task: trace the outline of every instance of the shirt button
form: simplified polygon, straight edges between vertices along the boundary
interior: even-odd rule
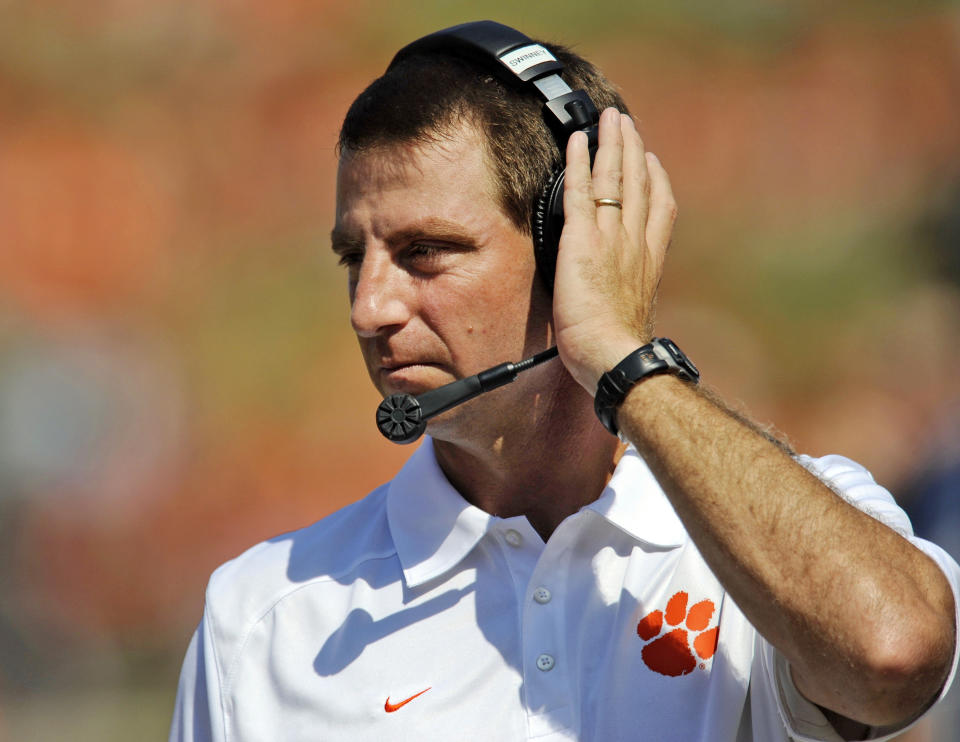
[[[547,604],[552,598],[552,593],[548,588],[540,586],[533,592],[533,599],[539,604]]]
[[[523,538],[521,534],[517,531],[513,529],[508,529],[505,534],[505,539],[509,545],[514,547],[518,547],[523,543]]]
[[[544,653],[538,656],[536,663],[539,670],[546,672],[552,670],[555,664],[555,660],[552,655]]]

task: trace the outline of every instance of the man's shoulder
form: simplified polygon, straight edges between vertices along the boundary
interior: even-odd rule
[[[799,455],[794,459],[831,488],[842,499],[906,537],[913,536],[912,526],[906,514],[898,505],[892,494],[884,487],[878,484],[870,472],[862,465],[844,456],[833,454],[819,457]]]
[[[396,553],[386,517],[386,499],[389,485],[383,485],[362,499],[339,510],[304,528],[263,541],[218,568],[210,578],[206,596],[206,611],[209,619],[216,617],[234,624],[256,620],[289,595],[307,585],[318,582],[343,579],[369,561],[393,557]]]

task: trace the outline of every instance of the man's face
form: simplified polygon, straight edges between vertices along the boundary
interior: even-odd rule
[[[352,323],[372,381],[382,394],[401,392],[417,394],[505,361],[515,361],[548,347],[550,338],[550,301],[536,279],[531,240],[513,225],[495,200],[493,181],[485,159],[480,135],[467,125],[456,135],[428,145],[397,145],[342,155],[338,172],[336,218],[332,247],[348,270]],[[495,407],[503,415],[506,399],[502,395]]]

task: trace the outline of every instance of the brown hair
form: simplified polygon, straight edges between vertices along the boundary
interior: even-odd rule
[[[503,83],[488,69],[455,57],[430,53],[406,58],[370,84],[355,100],[346,114],[339,136],[338,151],[359,151],[384,145],[436,142],[451,135],[463,123],[473,124],[484,137],[487,157],[493,171],[503,211],[522,232],[530,234],[533,206],[551,172],[562,160],[561,153],[542,115],[542,100],[532,91],[522,91]],[[562,76],[571,88],[585,90],[599,110],[612,106],[627,113],[624,102],[614,87],[592,64],[563,46],[536,41],[547,48],[566,66]]]

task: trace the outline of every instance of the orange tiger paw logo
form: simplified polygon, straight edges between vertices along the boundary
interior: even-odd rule
[[[697,667],[698,659],[708,660],[715,654],[718,636],[718,627],[707,629],[715,609],[713,602],[705,599],[695,604],[687,611],[688,593],[681,591],[674,594],[669,600],[664,611],[654,610],[641,619],[637,626],[637,635],[648,643],[643,647],[641,655],[644,662],[651,670],[667,676],[680,676],[690,673]],[[698,633],[693,637],[692,652],[688,638],[688,631]],[[665,621],[667,625],[667,633],[660,635]]]

